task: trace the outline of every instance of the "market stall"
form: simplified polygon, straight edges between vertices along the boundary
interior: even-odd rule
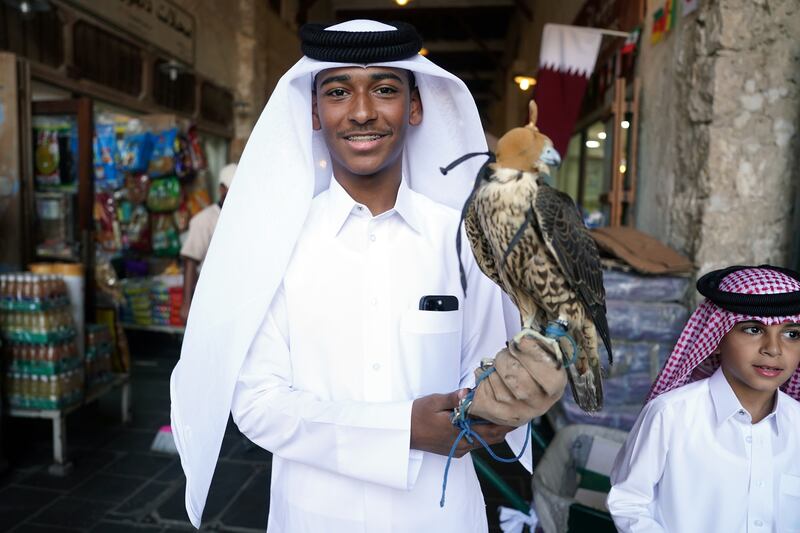
[[[153,115],[133,117],[118,113],[102,112],[97,114],[94,142],[95,198],[93,213],[95,225],[97,280],[109,298],[101,298],[100,306],[117,306],[121,320],[126,328],[173,332],[181,332],[182,277],[178,257],[181,245],[181,236],[187,229],[190,218],[211,203],[207,179],[205,155],[195,128],[188,122],[171,115]]]

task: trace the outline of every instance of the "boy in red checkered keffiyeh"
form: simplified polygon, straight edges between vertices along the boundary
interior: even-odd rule
[[[706,532],[711,531],[800,531],[800,463],[795,459],[800,451],[800,371],[800,273],[765,265],[758,267],[732,267],[709,273],[699,279],[697,288],[706,298],[692,315],[654,385],[648,401],[617,458],[612,474],[608,505],[619,532],[654,531]]]
[[[651,390],[648,400],[689,382],[709,376],[720,366],[719,347],[722,339],[738,322],[755,321],[770,326],[786,323],[800,323],[800,274],[789,270],[765,266],[756,268],[733,267],[709,273],[698,281],[698,289],[706,298],[691,316],[665,365]],[[800,402],[800,372],[795,371],[781,388],[788,394]]]

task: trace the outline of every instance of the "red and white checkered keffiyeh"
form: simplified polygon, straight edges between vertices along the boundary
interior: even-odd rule
[[[713,354],[723,337],[738,322],[757,320],[768,326],[790,322],[800,323],[800,315],[765,317],[744,315],[724,310],[706,298],[695,311],[684,328],[676,345],[651,389],[648,401],[659,395],[696,380],[710,376],[720,365],[719,356]],[[750,268],[732,272],[721,281],[719,287],[721,291],[743,294],[776,294],[800,291],[800,282],[780,272],[765,268]],[[788,395],[800,401],[800,370],[797,370],[781,388]]]

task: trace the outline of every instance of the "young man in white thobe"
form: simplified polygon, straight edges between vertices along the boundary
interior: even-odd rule
[[[473,163],[454,176],[441,177],[437,168],[466,152],[486,149],[476,107],[463,82],[416,54],[422,43],[413,28],[360,20],[328,28],[308,26],[301,32],[305,57],[281,79],[248,143],[201,276],[178,365],[172,377],[173,429],[187,479],[187,512],[198,527],[228,412],[248,438],[273,453],[268,528],[269,532],[486,532],[486,509],[472,462],[466,454],[473,446],[463,442],[450,468],[446,506],[438,506],[446,456],[457,434],[449,415],[474,381],[473,372],[483,357],[494,355],[507,339],[500,292],[479,270],[468,248],[462,255],[469,291],[462,291],[455,243],[461,207],[478,169]],[[491,444],[507,439],[517,453],[527,430],[486,424],[476,430]],[[439,310],[420,309],[424,296],[453,296],[433,299],[458,303]]]

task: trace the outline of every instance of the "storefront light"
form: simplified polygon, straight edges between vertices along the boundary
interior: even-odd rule
[[[514,83],[516,83],[522,91],[527,91],[528,89],[536,84],[536,79],[530,76],[519,75],[514,77]]]
[[[597,138],[600,140],[605,140],[607,137],[607,135],[605,131],[601,131],[597,134]]]
[[[587,140],[584,145],[588,148],[599,148],[600,144],[600,142],[596,140]]]
[[[625,163],[621,163],[619,167],[619,171],[622,175],[623,174],[626,172],[627,168]]]
[[[31,19],[36,16],[36,12],[50,11],[51,7],[49,0],[3,0],[4,3],[18,10],[24,19]]]
[[[621,125],[622,129],[628,129],[630,126],[630,122],[626,120],[621,121]]]
[[[168,75],[170,81],[176,81],[180,74],[184,73],[189,72],[189,69],[179,62],[173,59],[168,60],[170,61],[161,62],[158,67],[160,71]]]

